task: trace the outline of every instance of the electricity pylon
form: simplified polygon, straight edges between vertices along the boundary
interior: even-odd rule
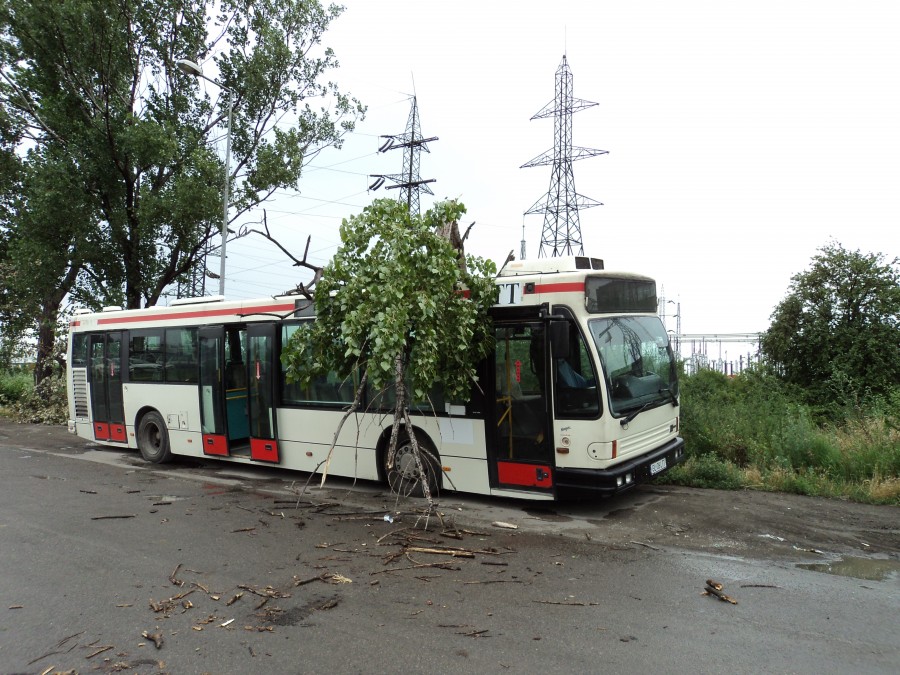
[[[556,73],[555,98],[530,119],[532,120],[554,116],[554,148],[545,152],[524,164],[519,168],[547,165],[552,165],[551,183],[547,194],[528,209],[524,215],[544,213],[544,221],[541,242],[538,257],[553,257],[567,255],[580,255],[584,253],[580,230],[579,209],[603,205],[602,203],[579,194],[575,191],[572,161],[605,154],[609,151],[572,146],[572,117],[573,113],[598,104],[573,97],[573,79],[565,54]]]
[[[435,181],[435,179],[421,179],[419,174],[420,170],[420,151],[430,152],[427,146],[427,142],[439,140],[437,137],[424,138],[421,131],[417,105],[417,100],[414,95],[405,133],[394,135],[384,135],[380,137],[387,139],[379,149],[379,153],[399,148],[404,148],[403,174],[374,174],[369,176],[376,180],[369,186],[369,190],[376,190],[389,180],[394,183],[385,189],[401,189],[399,201],[406,204],[410,214],[420,214],[420,192],[433,195],[432,191],[427,184]]]

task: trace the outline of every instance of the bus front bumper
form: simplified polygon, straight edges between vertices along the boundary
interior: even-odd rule
[[[666,444],[649,453],[607,469],[556,469],[554,477],[557,497],[562,498],[606,497],[621,493],[664,473],[669,469],[685,459],[683,438],[677,437]]]

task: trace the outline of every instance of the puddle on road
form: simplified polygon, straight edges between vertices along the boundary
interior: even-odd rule
[[[884,560],[853,557],[847,557],[840,560],[829,562],[796,564],[799,568],[831,574],[875,581],[896,580],[900,579],[900,562],[891,560]]]

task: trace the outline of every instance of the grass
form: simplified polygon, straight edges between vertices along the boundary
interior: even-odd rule
[[[732,379],[709,370],[682,378],[682,430],[689,456],[685,463],[672,469],[663,480],[676,484],[724,489],[753,489],[849,499],[868,503],[900,505],[900,396],[873,402],[868,409],[848,409],[843,419],[818,420],[799,394],[788,389],[775,376],[751,371]]]

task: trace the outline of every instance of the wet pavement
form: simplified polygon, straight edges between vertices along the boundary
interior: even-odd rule
[[[318,672],[600,672],[896,672],[900,657],[895,620],[900,603],[897,509],[756,493],[728,493],[650,486],[608,502],[548,505],[441,494],[439,514],[425,523],[419,501],[400,501],[378,484],[330,480],[324,489],[305,486],[308,476],[276,470],[191,460],[160,467],[147,466],[136,454],[91,447],[60,430],[0,425],[0,673],[45,671],[175,673]],[[736,605],[703,594],[707,578],[719,582]]]

